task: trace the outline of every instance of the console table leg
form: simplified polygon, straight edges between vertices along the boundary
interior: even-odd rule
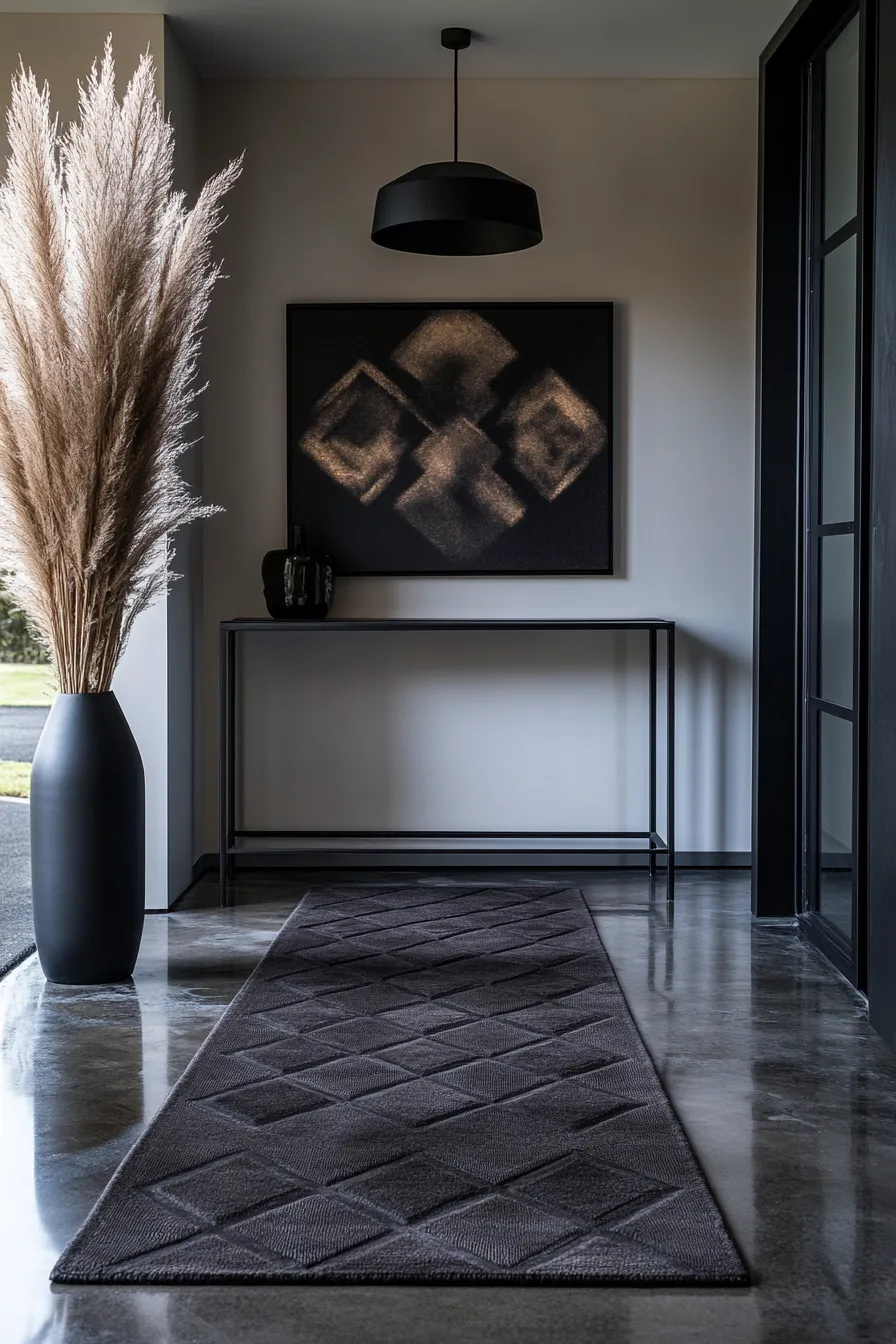
[[[657,639],[656,630],[652,629],[649,632],[649,824],[650,837],[649,844],[649,879],[651,899],[653,895],[656,876],[656,854],[654,838],[657,826]]]
[[[666,633],[667,647],[667,850],[667,900],[670,904],[674,901],[675,863],[675,634],[674,627],[669,626]]]
[[[219,904],[222,909],[228,904],[228,882],[231,866],[229,852],[232,838],[233,822],[234,684],[235,657],[234,652],[235,636],[231,630],[222,630],[220,649],[219,682],[220,732],[219,757]]]

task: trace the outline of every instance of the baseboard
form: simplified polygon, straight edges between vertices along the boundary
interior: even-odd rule
[[[350,852],[318,854],[255,856],[235,859],[237,869],[254,870],[270,868],[288,869],[369,868],[385,867],[389,868],[498,867],[534,867],[590,869],[597,868],[619,869],[626,868],[647,869],[647,858],[640,854],[616,856],[589,853],[579,854],[567,853],[487,854],[468,852],[441,854],[415,853],[412,862],[405,854],[397,866],[395,856],[379,850],[373,853]],[[681,851],[676,856],[676,870],[695,869],[751,869],[750,851]],[[199,856],[193,866],[193,882],[219,869],[219,856],[211,851]]]
[[[743,869],[752,869],[752,855],[750,851],[683,851],[676,855],[676,869],[696,869],[703,868],[716,869],[720,868]]]

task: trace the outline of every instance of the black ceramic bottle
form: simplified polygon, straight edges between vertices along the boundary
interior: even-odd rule
[[[328,557],[311,554],[306,545],[302,524],[296,524],[293,529],[293,543],[290,549],[267,552],[262,563],[262,574],[265,602],[270,615],[276,619],[324,619],[328,613],[333,591],[333,567]]]
[[[33,761],[30,810],[33,913],[36,945],[42,968],[49,981],[66,984],[102,984],[128,980],[135,966],[144,922],[145,792],[143,766],[137,746],[114,692],[57,695],[44,728]]]

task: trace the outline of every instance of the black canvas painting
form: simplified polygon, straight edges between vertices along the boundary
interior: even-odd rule
[[[528,574],[612,573],[612,469],[613,305],[608,303],[480,304],[476,305],[414,304],[290,305],[288,313],[289,523],[304,521],[312,544],[328,551],[339,574]]]

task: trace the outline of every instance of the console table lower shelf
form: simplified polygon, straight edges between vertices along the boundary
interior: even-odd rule
[[[581,866],[591,856],[645,855],[652,889],[660,862],[665,870],[666,901],[674,901],[675,741],[675,627],[672,621],[646,619],[573,621],[375,620],[277,621],[264,619],[241,619],[220,623],[220,904],[225,907],[237,859],[293,859],[310,868],[316,861],[366,857],[372,861],[447,857],[455,854],[528,859],[550,857],[552,867]],[[241,829],[236,820],[238,664],[237,639],[239,634],[288,632],[312,635],[346,632],[481,631],[644,631],[648,637],[649,683],[649,777],[648,822],[646,830],[626,832],[531,832],[273,831]],[[665,727],[666,815],[665,838],[657,829],[658,736],[657,725],[661,692],[658,682],[658,634],[665,635]]]

